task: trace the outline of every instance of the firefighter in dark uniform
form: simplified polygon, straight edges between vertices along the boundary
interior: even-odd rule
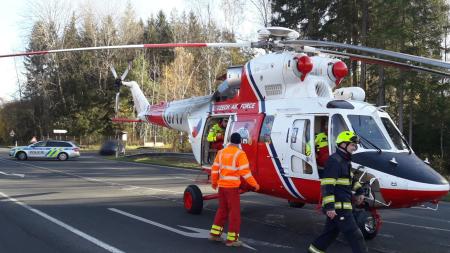
[[[350,245],[354,253],[367,252],[367,248],[362,233],[358,227],[352,212],[352,190],[355,190],[355,204],[358,205],[364,201],[363,191],[359,182],[353,180],[353,176],[351,170],[351,156],[353,152],[357,150],[359,139],[353,131],[344,131],[338,135],[336,140],[337,148],[336,153],[330,156],[325,165],[323,177],[321,180],[322,202],[322,208],[327,217],[323,233],[309,246],[308,252],[319,253],[324,253],[335,240],[341,231]]]

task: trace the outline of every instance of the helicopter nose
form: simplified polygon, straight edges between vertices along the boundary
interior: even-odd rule
[[[420,164],[416,164],[416,172],[420,172],[420,176],[412,177],[408,177],[409,175],[404,178],[406,182],[403,193],[400,199],[397,199],[398,204],[407,207],[429,203],[437,204],[441,199],[449,193],[449,183],[443,176],[439,174],[432,168],[428,165],[424,163]],[[406,172],[408,167],[398,168]]]
[[[443,177],[439,184],[431,184],[421,183],[413,181],[408,182],[408,197],[411,203],[417,203],[430,202],[435,203],[440,202],[438,201],[449,193],[449,183]]]
[[[384,199],[389,206],[393,208],[405,208],[420,205],[426,203],[431,203],[436,204],[445,196],[449,193],[449,183],[443,177],[438,183],[434,184],[427,183],[421,182],[405,179],[398,178],[394,179],[396,187],[391,188],[387,185],[382,185],[381,192]]]
[[[449,193],[449,182],[441,175],[414,154],[402,153],[384,152],[380,154],[378,153],[361,152],[354,155],[352,160],[361,165],[372,168],[384,173],[384,177],[380,178],[380,188],[381,194],[387,204],[389,202],[391,207],[409,207],[428,202],[437,203],[443,197]]]
[[[449,182],[441,175],[435,171],[432,167],[425,163],[420,163],[422,164],[416,166],[421,173],[421,177],[419,177],[419,180],[412,180],[408,181],[408,186],[409,198],[413,203],[430,202],[437,203],[440,199],[448,194],[449,190]]]

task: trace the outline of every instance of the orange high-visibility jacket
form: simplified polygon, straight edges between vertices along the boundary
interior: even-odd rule
[[[217,184],[219,187],[228,188],[238,188],[241,182],[240,177],[242,176],[251,186],[256,187],[257,183],[255,179],[252,175],[249,167],[249,163],[246,155],[244,151],[233,145],[229,145],[229,146],[219,151],[216,156],[214,163],[211,169],[211,181],[213,185]]]

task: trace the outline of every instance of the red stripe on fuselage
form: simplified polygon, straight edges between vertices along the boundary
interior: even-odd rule
[[[401,208],[414,206],[426,202],[431,202],[439,200],[444,196],[448,194],[448,191],[424,191],[414,190],[392,189],[387,189],[383,188],[380,190],[384,199],[387,203],[391,202],[390,207]]]
[[[293,183],[296,188],[305,199],[307,203],[317,204],[319,201],[321,195],[320,192],[321,191],[320,186],[320,181],[316,180],[307,179],[301,178],[292,178]]]
[[[144,48],[163,48],[180,47],[207,47],[207,44],[205,43],[165,43],[161,44],[144,44]]]
[[[234,113],[241,114],[245,114],[260,113],[260,106],[258,96],[252,88],[252,85],[249,80],[248,73],[246,70],[246,64],[242,69],[241,82],[238,94],[234,97],[226,100],[222,102],[214,102],[212,110],[214,114]]]
[[[151,105],[150,108],[149,114],[146,116],[148,121],[149,122],[153,124],[160,125],[160,126],[169,127],[166,123],[164,119],[164,112],[167,106],[167,104],[165,103],[160,103],[162,104],[155,105]]]

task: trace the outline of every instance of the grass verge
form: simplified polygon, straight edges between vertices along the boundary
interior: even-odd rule
[[[198,169],[200,168],[199,164],[194,160],[190,158],[179,157],[167,156],[148,156],[144,157],[140,156],[142,157],[120,157],[119,160],[125,161],[142,163],[168,166],[177,167],[187,168]],[[115,159],[115,157],[108,157],[108,159]]]
[[[450,193],[441,200],[443,201],[450,202]]]

